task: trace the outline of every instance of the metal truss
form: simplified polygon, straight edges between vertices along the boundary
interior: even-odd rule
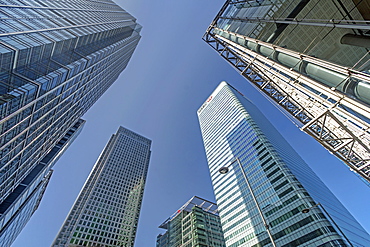
[[[202,38],[236,69],[256,88],[288,113],[288,117],[302,130],[314,138],[331,153],[343,161],[352,170],[358,174],[370,185],[370,125],[357,117],[346,109],[354,109],[358,110],[365,116],[370,117],[370,109],[360,104],[356,101],[337,91],[332,88],[329,88],[305,76],[248,49],[213,32],[215,20]]]

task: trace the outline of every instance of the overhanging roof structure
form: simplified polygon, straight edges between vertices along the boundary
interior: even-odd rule
[[[302,10],[305,6],[297,6],[287,18],[276,18],[266,10],[266,15],[261,17],[241,16],[236,16],[236,12],[243,8],[263,6],[265,8],[271,1],[267,3],[259,1],[235,1],[227,0],[205,33],[203,39],[225,59],[260,92],[273,103],[300,129],[314,138],[331,153],[344,162],[350,169],[358,174],[369,185],[370,179],[370,74],[368,57],[369,52],[365,53],[353,67],[348,67],[277,45],[273,42],[266,42],[252,36],[256,33],[261,33],[264,28],[278,27],[275,36],[282,32],[289,25],[293,25],[292,30],[298,26],[326,28],[340,28],[361,34],[358,40],[366,40],[370,45],[370,21],[366,19],[300,19],[297,10]],[[230,30],[233,21],[246,28],[248,24],[254,27],[248,29],[252,35],[245,35],[238,32],[238,28]],[[366,13],[366,6],[361,6],[360,12]],[[349,35],[344,35],[341,41],[345,42]],[[305,3],[310,1],[300,1]]]

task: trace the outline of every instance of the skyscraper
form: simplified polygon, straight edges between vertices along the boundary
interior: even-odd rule
[[[368,1],[356,1],[285,0],[267,1],[249,0],[251,1],[226,1],[202,38],[234,67],[259,91],[268,97],[293,120],[296,126],[313,137],[322,145],[370,184],[370,99],[369,95],[370,81],[370,56],[368,51],[370,47],[370,6]]]
[[[63,138],[56,143],[46,154],[41,161],[36,164],[28,174],[15,189],[0,205],[0,242],[2,247],[10,246],[26,224],[37,208],[52,174],[53,170],[51,169],[60,157],[81,131],[85,121],[81,119],[63,136]]]
[[[112,136],[98,159],[81,191],[58,234],[52,245],[53,247],[82,246],[134,246],[136,232],[140,211],[149,162],[151,142],[150,140],[120,126],[117,133]]]
[[[270,123],[256,107],[238,91],[223,81],[200,108],[198,114],[212,181],[227,247],[245,246],[269,246],[290,247],[303,246],[307,247],[342,246],[350,246],[349,241],[354,246],[370,246],[370,236],[359,224]]]
[[[201,247],[206,246],[221,247],[225,246],[220,220],[218,214],[217,205],[211,202],[196,196],[194,196],[170,217],[159,226],[167,231],[163,234],[158,234],[156,247],[172,247],[176,246],[191,247]]]
[[[80,118],[108,88],[126,66],[140,38],[140,27],[132,16],[111,1],[102,1],[72,0],[68,1],[36,0],[8,0],[0,4],[0,39],[0,206],[13,198],[24,180],[37,169],[37,166],[74,126],[78,123]]]

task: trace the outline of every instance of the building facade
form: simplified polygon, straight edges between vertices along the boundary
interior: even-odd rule
[[[369,246],[370,236],[359,224],[293,149],[253,104],[235,89],[223,81],[198,111],[198,115],[212,181],[224,233],[225,240],[228,247],[245,246],[313,247],[342,246]]]
[[[163,234],[158,234],[156,247],[172,247],[176,246],[189,247],[225,247],[224,239],[220,221],[218,214],[217,205],[211,202],[196,196],[194,196],[170,217],[159,226],[167,231]]]
[[[47,185],[53,172],[52,168],[57,161],[68,147],[80,133],[85,122],[84,120],[80,119],[64,136],[57,144],[52,147],[50,151],[46,153],[45,157],[39,162],[35,166],[8,197],[0,204],[0,242],[2,247],[10,246],[19,234],[30,218],[38,207]]]
[[[79,195],[70,211],[52,245],[53,247],[92,246],[108,247],[112,246],[134,246],[136,232],[148,168],[151,151],[150,150],[151,144],[150,140],[123,127],[119,127],[118,131],[110,139],[93,168]]]
[[[250,83],[272,100],[279,108],[284,109],[298,127],[310,135],[370,184],[370,134],[368,130],[370,126],[370,56],[368,51],[370,47],[370,5],[368,1],[356,1],[285,0],[267,1],[251,0],[247,1],[226,1],[207,31],[203,38],[209,44],[243,75]]]
[[[4,0],[0,6],[0,196],[0,204],[10,200],[24,180],[36,169],[38,165],[79,121],[81,117],[111,85],[126,66],[140,38],[140,27],[132,16],[111,1],[101,1],[73,0],[65,2],[46,0]]]

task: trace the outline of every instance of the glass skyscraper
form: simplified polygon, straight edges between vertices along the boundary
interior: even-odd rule
[[[158,234],[156,247],[173,247],[177,246],[188,247],[203,247],[207,246],[218,247],[225,247],[224,239],[220,221],[218,214],[217,205],[211,202],[196,196],[194,196],[170,217],[159,226],[167,231],[163,234]]]
[[[351,246],[349,242],[354,246],[370,246],[370,236],[359,224],[293,149],[253,104],[240,93],[226,82],[222,82],[199,109],[198,113],[205,149],[226,243],[227,247],[247,246],[252,247],[268,246],[291,247],[303,246],[308,247]]]
[[[92,246],[134,246],[135,238],[145,184],[151,151],[150,152],[151,140],[120,126],[118,130],[110,139],[93,168],[87,180],[52,245],[53,247]]]
[[[77,0],[64,1],[42,0],[3,0],[0,6],[0,207],[6,208],[9,201],[17,201],[13,198],[18,195],[17,191],[21,190],[23,181],[38,172],[38,165],[79,121],[80,117],[87,111],[118,77],[127,64],[140,38],[139,34],[141,27],[136,23],[136,19],[110,0],[99,1]],[[6,223],[1,223],[2,227],[10,220],[1,218]],[[5,230],[0,227],[0,236]],[[5,217],[2,213],[0,217]]]

